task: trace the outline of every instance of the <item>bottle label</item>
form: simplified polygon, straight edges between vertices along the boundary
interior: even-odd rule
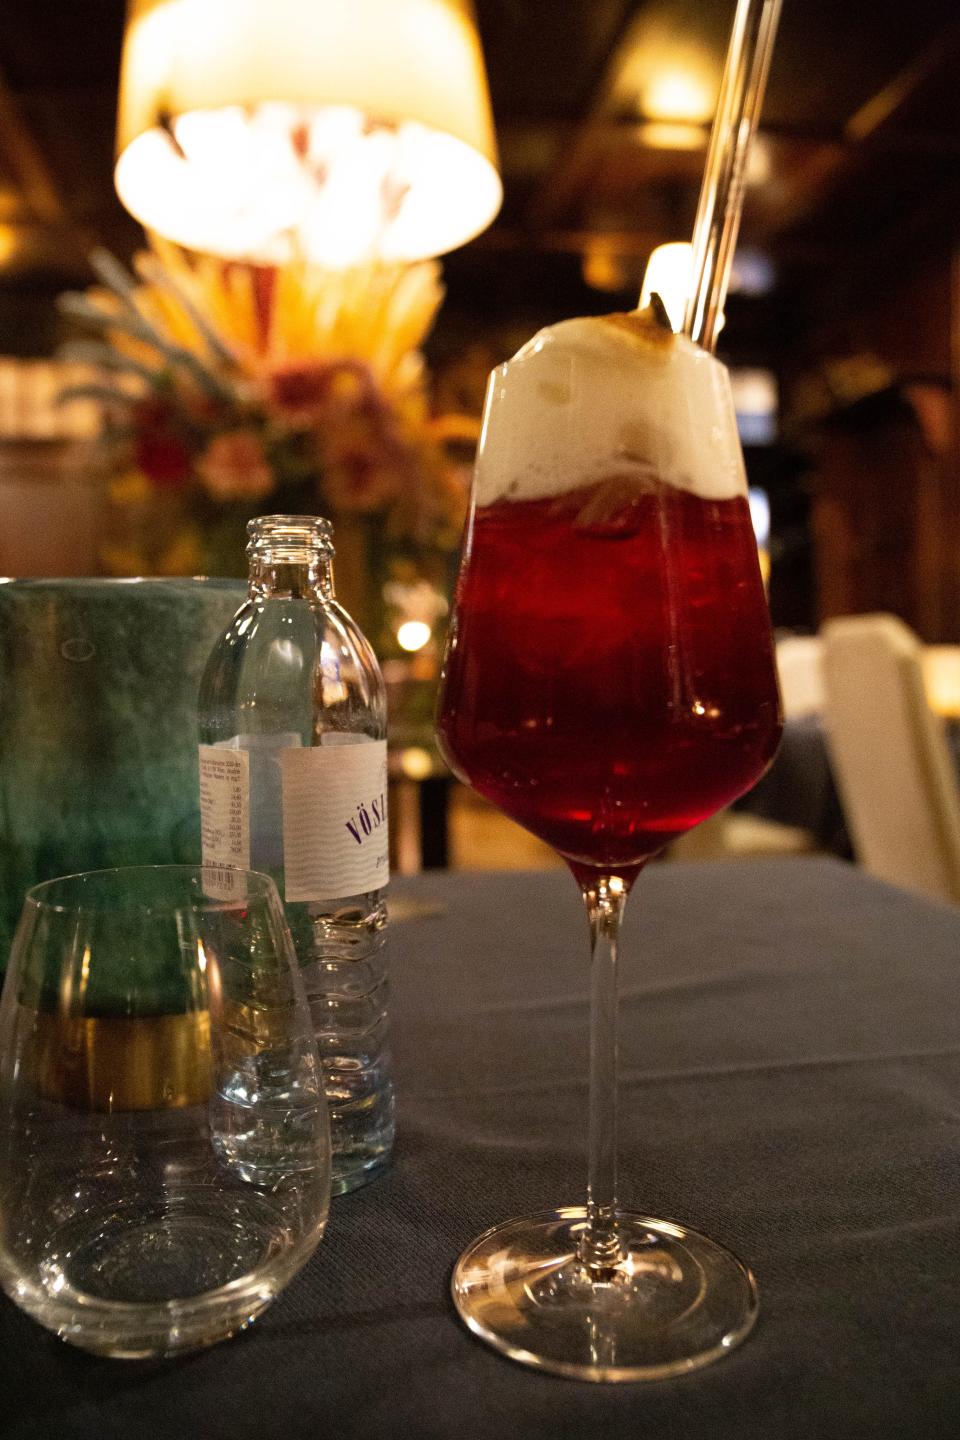
[[[200,744],[199,758],[202,857],[204,868],[204,890],[212,898],[241,900],[235,870],[250,868],[249,778],[249,757],[246,751]]]
[[[389,879],[387,801],[387,741],[350,736],[325,735],[320,746],[281,751],[285,893],[286,901],[322,901],[361,894],[383,887]]]

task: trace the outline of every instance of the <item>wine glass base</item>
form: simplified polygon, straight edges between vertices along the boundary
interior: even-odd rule
[[[502,1223],[476,1239],[458,1259],[452,1277],[452,1297],[462,1319],[476,1335],[517,1362],[571,1378],[606,1382],[655,1380],[696,1370],[731,1352],[751,1331],[758,1313],[757,1286],[749,1270],[728,1250],[688,1227],[628,1212],[617,1212],[617,1230],[623,1258],[598,1275],[579,1260],[579,1246],[586,1224],[586,1209],[572,1206]]]

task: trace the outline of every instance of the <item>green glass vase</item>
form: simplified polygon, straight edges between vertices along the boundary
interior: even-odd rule
[[[199,682],[209,651],[246,594],[243,581],[200,579],[124,580],[11,580],[0,583],[0,968],[4,967],[25,891],[39,881],[84,870],[120,865],[200,862],[196,711]]]

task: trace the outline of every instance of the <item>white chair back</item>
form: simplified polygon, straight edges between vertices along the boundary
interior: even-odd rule
[[[823,626],[823,657],[828,745],[855,854],[866,870],[891,883],[942,899],[960,902],[960,804],[955,773],[940,718],[932,712],[925,694],[920,641],[907,625],[893,615],[875,614],[831,620]]]
[[[785,636],[776,643],[776,661],[785,719],[799,719],[823,713],[825,704],[822,664],[822,639],[818,636]]]

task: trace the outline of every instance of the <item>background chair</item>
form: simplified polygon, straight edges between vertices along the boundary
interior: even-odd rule
[[[795,824],[758,812],[749,797],[735,809],[727,809],[711,817],[671,844],[668,853],[671,859],[696,860],[794,856],[810,853],[818,848],[816,835],[804,824]],[[806,723],[814,724],[824,708],[822,668],[822,642],[819,636],[784,636],[776,645],[776,663],[785,719],[789,724]],[[768,797],[775,803],[781,796],[773,794]]]
[[[960,902],[960,799],[942,720],[932,712],[925,691],[922,660],[923,648],[915,634],[899,618],[883,613],[831,620],[823,626],[823,657],[828,745],[856,857],[867,871],[888,882],[946,900]]]
[[[785,721],[797,720],[822,713],[825,705],[822,659],[823,642],[820,636],[787,635],[778,640],[776,646],[776,661]]]

